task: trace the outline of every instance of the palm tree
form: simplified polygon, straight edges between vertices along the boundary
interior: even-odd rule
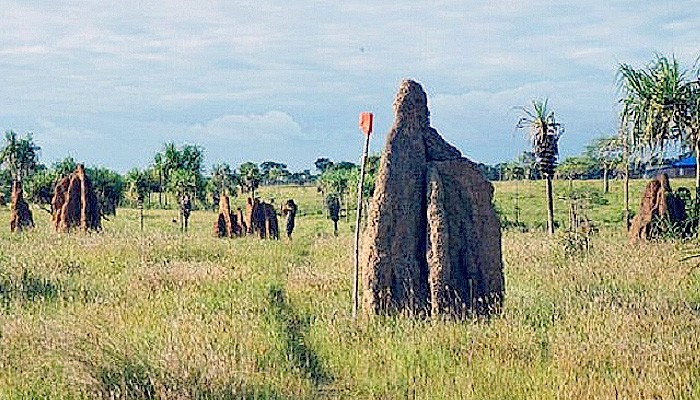
[[[144,214],[143,212],[144,206],[143,202],[146,197],[150,198],[150,193],[151,189],[149,172],[147,170],[141,171],[137,168],[131,169],[133,170],[128,171],[125,177],[125,181],[128,186],[127,195],[133,200],[135,200],[139,210],[140,228],[142,232],[144,228]]]
[[[643,147],[652,153],[663,151],[666,145],[670,141],[681,139],[684,128],[685,101],[688,89],[686,79],[687,71],[681,70],[677,61],[673,58],[669,59],[663,56],[657,56],[656,61],[646,68],[637,69],[627,64],[621,64],[618,73],[618,83],[625,95],[621,100],[623,107],[621,118],[622,125],[626,128],[633,145]]]
[[[176,146],[173,142],[165,143],[162,159],[163,181],[166,187],[172,187],[170,180],[171,173],[177,169],[181,167],[181,155]],[[166,206],[168,202],[167,195],[165,200]]]
[[[558,153],[558,141],[564,130],[562,125],[556,121],[554,113],[548,109],[548,99],[542,100],[533,100],[531,109],[524,107],[519,108],[525,115],[521,117],[516,126],[519,129],[528,129],[538,167],[545,178],[546,182],[547,224],[547,229],[550,234],[554,234],[553,196],[552,181],[556,165]]]
[[[194,194],[196,189],[196,179],[195,174],[191,171],[183,168],[179,168],[171,171],[170,178],[168,182],[168,188],[176,197],[176,199],[180,199],[182,196],[186,195],[190,196]]]
[[[52,167],[58,179],[64,178],[72,173],[76,170],[78,164],[76,162],[71,156],[68,156],[62,160],[54,162]]]
[[[623,106],[621,114],[621,134],[625,136],[627,145],[631,148],[646,150],[652,155],[662,152],[667,143],[672,142],[681,143],[694,150],[696,157],[696,208],[700,205],[700,167],[697,163],[700,158],[700,84],[698,80],[690,81],[692,74],[697,78],[698,71],[691,72],[681,68],[674,56],[670,58],[658,54],[655,60],[646,67],[635,68],[627,64],[620,64],[618,72],[618,84],[624,95],[620,100]]]
[[[124,179],[127,186],[127,195],[133,200],[138,203],[142,203],[148,195],[150,190],[148,174],[146,171],[142,171],[137,168],[134,168],[127,172]]]
[[[0,163],[5,164],[9,171],[13,181],[21,182],[28,176],[35,171],[38,166],[38,154],[40,147],[35,144],[30,133],[21,138],[14,131],[10,130],[5,133],[5,139],[6,143],[0,152]]]
[[[239,169],[240,173],[241,187],[244,192],[251,192],[251,198],[255,199],[255,191],[258,187],[260,183],[261,178],[260,171],[258,167],[255,163],[249,161],[240,165]]]
[[[696,158],[696,176],[695,180],[696,192],[696,207],[700,196],[700,168],[697,163],[700,163],[700,79],[687,83],[685,93],[685,99],[686,109],[683,117],[684,135],[683,140],[694,149]]]
[[[228,163],[222,163],[216,164],[212,167],[212,172],[211,181],[214,188],[218,193],[235,196],[235,187],[238,182],[238,178]]]

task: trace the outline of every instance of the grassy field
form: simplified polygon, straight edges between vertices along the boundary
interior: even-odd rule
[[[353,320],[350,313],[352,265],[352,223],[342,221],[338,238],[332,235],[332,225],[320,215],[320,199],[313,188],[263,188],[261,195],[281,203],[287,196],[296,198],[301,211],[293,241],[224,240],[212,237],[213,212],[194,211],[188,235],[178,231],[173,210],[147,211],[145,231],[140,233],[137,210],[120,209],[101,234],[55,234],[50,231],[49,215],[34,207],[37,230],[21,235],[11,235],[8,228],[0,230],[0,399],[45,398],[179,398],[304,399],[308,398],[537,399],[628,398],[700,399],[700,268],[681,260],[697,243],[660,242],[630,247],[621,229],[621,183],[613,181],[610,192],[584,210],[602,229],[593,239],[590,252],[572,256],[562,250],[561,236],[549,237],[540,230],[504,232],[503,243],[507,294],[503,314],[488,321],[416,320],[399,316]],[[545,217],[542,182],[518,183],[522,221],[535,228]],[[510,220],[514,214],[515,183],[496,183],[496,204]],[[566,221],[568,203],[557,199],[557,220]],[[636,180],[632,186],[634,208],[644,183]],[[573,182],[576,188],[598,188],[601,182]],[[556,181],[556,193],[564,197],[569,183]],[[7,209],[0,209],[0,221],[9,221]]]

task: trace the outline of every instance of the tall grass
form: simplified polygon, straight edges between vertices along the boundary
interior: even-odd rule
[[[503,240],[507,295],[502,314],[489,320],[417,320],[398,316],[351,319],[352,223],[341,222],[340,236],[334,237],[332,224],[320,215],[320,201],[312,188],[262,188],[262,196],[273,196],[278,204],[286,197],[294,197],[302,210],[293,241],[223,240],[212,237],[215,215],[207,210],[193,213],[189,234],[179,233],[174,211],[147,210],[145,230],[141,233],[136,210],[121,209],[100,234],[53,234],[46,214],[35,208],[36,230],[18,236],[0,231],[0,398],[246,398],[250,399],[355,398],[495,399],[666,398],[700,398],[700,269],[678,260],[693,243],[660,242],[630,247],[615,217],[621,208],[620,193],[607,194],[608,204],[589,208],[590,216],[603,227],[593,239],[590,253],[568,258],[560,250],[558,242],[537,229],[526,233],[506,231]],[[523,219],[532,227],[545,217],[539,183],[526,183],[519,187],[529,200],[521,203]],[[513,183],[496,184],[496,199],[503,213],[512,202]],[[565,221],[566,203],[560,199],[558,219]],[[0,221],[8,221],[7,209],[0,210]],[[643,182],[636,182],[632,193],[638,194]]]

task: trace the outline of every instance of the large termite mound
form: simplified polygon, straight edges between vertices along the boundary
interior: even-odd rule
[[[28,228],[34,227],[34,223],[32,214],[28,204],[23,197],[22,183],[18,181],[15,181],[12,186],[11,201],[10,226],[12,232],[18,232]]]
[[[665,173],[657,176],[646,185],[638,213],[634,217],[631,224],[629,233],[631,242],[645,241],[657,237],[664,232],[678,227],[687,217],[684,204],[673,192],[671,188],[668,176]]]
[[[401,312],[411,314],[446,314],[458,316],[488,313],[499,309],[503,298],[504,284],[502,269],[500,225],[492,205],[493,188],[472,162],[462,157],[460,151],[449,144],[430,125],[426,94],[418,83],[408,80],[402,83],[394,103],[395,120],[382,154],[373,198],[369,210],[368,225],[363,237],[361,260],[363,271],[363,307],[369,313]]]
[[[279,231],[277,214],[273,204],[262,202],[257,199],[248,198],[246,204],[245,218],[242,218],[243,222],[241,227],[242,231],[262,239],[268,238],[271,239],[279,239]],[[239,215],[242,215],[242,211],[239,210]]]
[[[214,227],[216,237],[227,237],[231,238],[235,236],[239,236],[241,234],[238,222],[237,221],[238,218],[236,214],[232,213],[230,207],[230,201],[228,196],[222,195],[219,201],[219,213],[217,221]]]
[[[66,232],[73,229],[78,228],[84,231],[92,230],[97,231],[101,231],[101,213],[100,204],[89,179],[86,175],[83,164],[79,164],[73,173],[57,182],[52,199],[52,219],[55,230],[59,232]]]

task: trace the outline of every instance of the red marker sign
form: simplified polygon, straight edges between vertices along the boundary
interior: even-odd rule
[[[364,134],[368,136],[371,134],[373,127],[373,114],[369,112],[362,112],[360,113],[359,124],[360,128],[363,132]]]

